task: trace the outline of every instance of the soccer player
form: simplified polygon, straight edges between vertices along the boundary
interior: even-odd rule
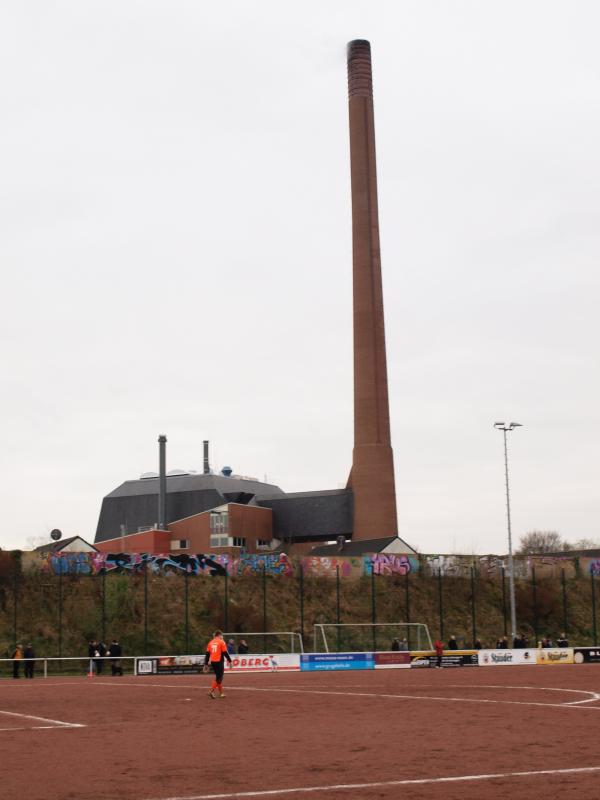
[[[209,663],[214,672],[214,679],[208,696],[212,699],[216,698],[215,690],[218,690],[220,699],[225,697],[223,690],[222,684],[224,672],[224,662],[225,658],[231,665],[231,659],[221,631],[216,629],[213,637],[208,644],[206,649],[204,667],[207,672]]]

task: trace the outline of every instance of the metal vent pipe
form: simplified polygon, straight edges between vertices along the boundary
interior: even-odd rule
[[[159,435],[158,439],[159,447],[159,486],[158,509],[158,530],[166,530],[166,447],[167,437],[164,435]]]

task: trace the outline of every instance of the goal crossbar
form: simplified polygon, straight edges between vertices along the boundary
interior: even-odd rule
[[[236,648],[242,640],[246,640],[248,644],[252,646],[252,652],[257,653],[256,647],[262,647],[261,653],[275,652],[304,653],[304,647],[302,635],[298,632],[288,631],[246,632],[241,632],[227,632],[223,633],[223,638],[227,641],[233,638]]]
[[[318,623],[313,625],[313,643],[315,652],[322,652],[387,651],[393,649],[416,650],[432,650],[433,646],[427,625],[423,623],[410,623],[397,622],[393,623]]]

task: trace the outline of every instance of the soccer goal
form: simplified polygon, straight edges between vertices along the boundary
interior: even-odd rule
[[[247,645],[249,653],[260,654],[291,653],[304,653],[303,640],[301,634],[297,632],[285,631],[287,632],[227,632],[222,634],[227,644],[231,638],[234,643],[235,652],[237,653],[239,645],[244,641]]]
[[[349,652],[386,651],[394,649],[413,650],[434,650],[427,625],[420,623],[394,623],[332,624],[314,624],[314,652]],[[397,638],[398,643],[394,645]]]

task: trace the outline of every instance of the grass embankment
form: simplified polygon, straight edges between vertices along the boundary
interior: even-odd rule
[[[163,577],[147,576],[147,617],[144,576],[113,575],[81,578],[23,575],[18,586],[16,617],[12,581],[0,579],[0,654],[7,656],[13,652],[15,623],[19,642],[33,642],[37,656],[58,656],[60,640],[61,656],[85,656],[90,638],[120,639],[125,655],[139,654],[182,653],[186,651],[185,577],[177,575]],[[227,620],[225,616],[225,579],[192,576],[187,580],[189,650],[197,653],[214,627],[226,627],[230,631],[262,631],[264,618],[263,583],[261,575],[227,579]],[[372,583],[370,578],[340,580],[339,613],[340,622],[371,622],[373,611],[372,584],[375,588],[375,615],[378,622],[406,621],[406,578],[378,575]],[[562,588],[559,579],[539,579],[534,594],[530,581],[517,581],[517,613],[520,626],[534,644],[536,619],[538,638],[548,633],[554,637],[565,628]],[[470,647],[473,640],[471,586],[469,578],[445,577],[442,583],[443,639],[455,634],[460,643]],[[266,577],[266,630],[301,631],[300,581],[296,578]],[[475,634],[487,645],[493,645],[504,632],[502,583],[478,577],[475,583]],[[312,624],[337,621],[338,609],[336,581],[328,578],[304,578],[304,647],[312,649]],[[572,643],[593,644],[590,579],[578,578],[567,581],[567,629]],[[440,634],[439,585],[437,578],[413,573],[409,579],[410,620],[428,624],[432,638]],[[62,582],[62,610],[59,602]],[[381,641],[382,650],[390,643]],[[103,611],[103,586],[106,592]]]

